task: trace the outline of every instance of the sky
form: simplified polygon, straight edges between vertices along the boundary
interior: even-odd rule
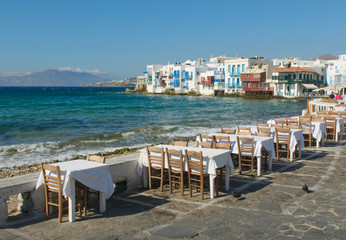
[[[52,1],[42,0],[0,0],[0,73],[23,73],[40,71],[52,68],[76,69],[109,74],[115,79],[141,75],[148,64],[165,64],[201,58],[208,60],[211,55],[241,56],[245,57],[262,56],[268,59],[288,57],[299,57],[303,59],[310,59],[323,54],[346,54],[346,0],[292,0],[282,1],[278,0],[208,1],[202,0],[176,1],[160,0],[118,0],[67,0]]]

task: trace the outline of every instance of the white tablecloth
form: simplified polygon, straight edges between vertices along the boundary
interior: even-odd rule
[[[257,157],[261,157],[262,155],[262,148],[263,148],[269,152],[270,152],[270,159],[271,159],[275,158],[274,139],[273,137],[263,137],[255,136],[251,136],[249,137],[254,137],[254,145],[255,143],[254,156]],[[236,140],[237,135],[232,134],[218,133],[208,133],[208,135],[213,136],[226,136],[230,137],[231,146],[231,150],[233,154],[238,154],[238,148]],[[197,136],[196,141],[199,141],[199,136]],[[245,137],[240,135],[239,135],[239,137]]]
[[[105,193],[106,198],[110,198],[114,191],[113,181],[109,171],[109,166],[110,165],[91,161],[81,160],[74,160],[70,161],[55,163],[51,165],[60,166],[61,175],[63,179],[63,194],[67,197],[73,196],[71,189],[71,183],[70,185],[71,177],[78,181],[90,188]],[[37,188],[44,184],[42,171],[37,182],[36,187]]]
[[[187,147],[168,145],[158,145],[154,147],[164,148],[164,152],[167,147],[169,149],[182,150],[184,161],[185,171],[187,171],[187,165],[185,153],[185,150],[194,151],[202,151],[203,157],[203,163],[205,167],[206,172],[214,178],[216,177],[216,169],[225,166],[229,166],[232,174],[234,173],[234,167],[232,159],[230,153],[232,152],[227,150],[213,149],[201,148],[191,147]],[[143,166],[148,168],[148,160],[147,156],[146,149],[141,149],[140,154],[137,165],[137,172],[141,177],[143,169],[142,171]],[[168,168],[168,163],[166,157],[165,158],[164,168]]]
[[[334,107],[334,110],[337,111],[346,111],[346,107]]]

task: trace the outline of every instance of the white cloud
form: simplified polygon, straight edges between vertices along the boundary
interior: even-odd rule
[[[78,68],[72,69],[74,68],[68,67],[58,67],[60,68],[55,68],[60,71],[65,71],[80,72],[84,72],[94,74],[104,74],[106,73],[99,71],[101,70],[96,69],[90,70],[85,70]]]

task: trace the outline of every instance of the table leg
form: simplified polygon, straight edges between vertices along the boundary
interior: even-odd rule
[[[213,199],[214,199],[215,184],[215,180],[214,175],[213,177],[210,173],[209,175],[209,179],[210,191],[210,198]]]
[[[230,169],[229,171],[230,167],[227,165],[226,164],[225,171],[225,191],[228,192],[229,190],[229,181]]]
[[[69,222],[74,222],[75,220],[75,208],[76,204],[75,195],[75,179],[73,178],[70,179],[71,189],[71,195],[68,199],[69,209],[68,207],[69,215]]]
[[[320,144],[317,138],[316,141],[316,148],[319,148],[320,146]]]
[[[106,210],[106,194],[102,192],[100,192],[99,197],[99,205],[100,203],[99,208],[101,213],[104,213]]]
[[[299,158],[300,160],[302,155],[301,148],[301,144],[300,146],[301,142],[299,141],[298,142],[298,146],[299,154]]]
[[[257,175],[260,176],[261,176],[261,157],[257,157]]]
[[[272,158],[270,157],[271,155],[271,151],[268,151],[269,157],[269,161],[268,165],[269,163],[268,170],[271,171],[272,171]]]
[[[290,160],[292,163],[293,159],[294,151],[289,150],[290,156]]]
[[[143,183],[143,187],[146,188],[148,187],[148,168],[143,166],[142,169]]]

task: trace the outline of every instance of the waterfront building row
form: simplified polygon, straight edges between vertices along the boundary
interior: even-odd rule
[[[335,84],[346,83],[346,55],[340,55],[338,60],[300,60],[299,58],[289,59],[290,58],[268,60],[261,57],[252,57],[250,58],[221,56],[217,57],[211,57],[208,62],[202,59],[193,61],[189,60],[183,63],[176,63],[164,65],[147,65],[144,76],[139,77],[142,83],[146,84],[146,88],[149,93],[158,93],[173,92],[177,94],[183,94],[192,93],[204,95],[215,95],[219,93],[231,94],[232,93],[241,93],[249,95],[257,94],[274,95],[280,95],[286,97],[293,97],[311,94],[312,91],[324,86]]]

